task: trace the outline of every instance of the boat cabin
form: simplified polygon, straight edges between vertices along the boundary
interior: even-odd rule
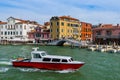
[[[48,55],[47,52],[43,51],[39,51],[35,50],[31,52],[31,62],[51,62],[55,63],[53,62],[62,63],[72,62],[73,61],[72,57],[64,56]]]

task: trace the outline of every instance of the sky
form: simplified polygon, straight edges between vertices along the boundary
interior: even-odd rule
[[[52,16],[70,16],[79,19],[80,21],[90,23],[94,25],[95,24],[100,24],[98,23],[107,24],[120,24],[120,0],[0,0],[0,21],[7,21],[7,18],[12,17],[10,16],[17,18],[25,20],[30,20],[40,22],[38,23],[43,24],[45,22],[49,21]]]

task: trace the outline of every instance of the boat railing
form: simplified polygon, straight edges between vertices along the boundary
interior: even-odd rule
[[[37,51],[39,48],[40,47],[31,48],[34,50],[32,51]]]

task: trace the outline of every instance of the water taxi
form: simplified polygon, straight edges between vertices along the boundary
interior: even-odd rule
[[[68,69],[72,70],[76,70],[78,69],[86,63],[84,62],[79,61],[75,61],[71,58],[73,57],[65,56],[50,55],[49,55],[44,51],[38,51],[37,48],[34,48],[34,51],[31,52],[31,59],[25,59],[27,58],[23,59],[22,58],[14,60],[13,59],[12,63],[14,67],[21,67],[36,68],[40,69],[55,70],[70,70]]]

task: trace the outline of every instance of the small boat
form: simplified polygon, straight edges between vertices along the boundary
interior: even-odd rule
[[[85,62],[75,61],[73,61],[72,57],[67,56],[63,56],[49,55],[44,51],[40,51],[36,50],[39,48],[34,48],[34,51],[31,52],[31,59],[26,59],[26,58],[24,59],[20,58],[12,61],[12,65],[15,67],[21,67],[36,68],[40,69],[55,70],[76,70],[78,69],[85,64]]]
[[[97,50],[98,48],[98,46],[94,45],[91,46],[90,47],[89,45],[88,50],[93,51]]]

